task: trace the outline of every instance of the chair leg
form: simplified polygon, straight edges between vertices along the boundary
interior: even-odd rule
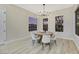
[[[42,49],[44,49],[44,43],[42,43]]]
[[[54,40],[55,44],[56,46],[56,40]]]
[[[35,41],[36,40],[32,40],[32,43],[34,47]]]
[[[51,49],[51,44],[49,42],[49,49]]]

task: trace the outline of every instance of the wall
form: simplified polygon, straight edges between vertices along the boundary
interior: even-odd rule
[[[51,31],[56,33],[56,36],[60,38],[70,39],[74,40],[74,41],[78,48],[79,46],[79,38],[75,33],[75,11],[77,7],[77,5],[75,5],[69,8],[67,8],[60,10],[59,10],[52,12],[48,18],[49,18],[48,22],[49,26],[48,24],[49,31]],[[36,16],[36,15],[31,12],[28,11],[21,8],[17,7],[13,5],[6,5],[7,15],[7,38],[8,40],[12,40],[21,38],[29,36],[27,35],[31,33],[28,32],[28,17],[29,15]],[[64,24],[64,32],[60,32],[59,34],[59,32],[55,32],[55,22],[55,16],[60,16],[58,15],[63,15],[64,17],[63,16]],[[43,17],[37,17],[38,19],[38,31],[42,31],[43,29]]]
[[[41,16],[37,16],[38,19],[37,23],[38,21],[38,31],[43,31],[43,18],[45,17]]]
[[[73,20],[72,22],[73,18],[73,9],[72,11],[73,7],[69,7],[71,8],[61,9],[63,10],[58,10],[52,13],[50,17],[48,18],[50,18],[49,23],[49,30],[54,31],[55,33],[55,16],[63,16],[63,18],[64,24],[63,22],[64,27],[64,29],[63,27],[64,32],[56,32],[56,35],[58,37],[67,38],[72,39],[73,37]],[[50,27],[51,26],[53,27]],[[52,30],[52,29],[53,29],[54,30]]]
[[[79,50],[79,35],[78,37],[75,33],[75,12],[78,7],[78,5],[74,5],[73,8],[73,13],[74,11],[73,16],[73,20],[74,26],[73,24],[73,29],[74,41],[76,45],[78,48]]]
[[[67,39],[65,38],[73,40],[76,45],[78,48],[79,50],[79,35],[78,37],[75,33],[75,12],[78,6],[79,5],[74,4],[76,5],[73,5],[72,7],[60,10],[56,10],[58,11],[52,12],[52,13],[49,17],[49,31],[55,32],[57,34],[55,35],[60,38],[64,38]],[[60,33],[56,32],[55,31],[55,16],[60,16],[58,15],[63,15],[64,16],[63,20],[64,18],[64,32],[62,33],[61,31]],[[51,27],[50,28],[50,26],[51,26]]]
[[[72,11],[73,7],[69,7],[71,8],[68,8],[60,10],[55,11],[51,13],[52,14],[48,16],[48,29],[49,27],[48,31],[54,32],[58,38],[59,37],[70,39],[73,39],[73,9]],[[62,16],[63,14],[64,26],[64,32],[55,32],[55,16]],[[39,29],[43,28],[40,26],[43,25],[41,20],[44,18],[40,18],[42,19],[37,21],[41,22],[39,24]]]
[[[79,47],[79,38],[76,34],[75,36],[75,13],[74,13],[77,7],[77,5],[75,5],[69,8],[64,9],[55,11],[51,13],[51,15],[47,18],[49,18],[48,21],[48,27],[49,29],[48,30],[52,32],[54,32],[56,33],[56,36],[59,37],[64,38],[73,39],[76,45]],[[29,37],[27,36],[31,33],[28,32],[28,17],[29,15],[33,16],[37,16],[35,14],[24,9],[19,7],[17,7],[14,5],[0,5],[0,9],[8,11],[6,12],[7,16],[6,18],[7,20],[7,41],[19,39],[26,37],[24,38]],[[58,15],[63,15],[64,16],[63,20],[64,18],[64,32],[59,32],[61,33],[55,32],[55,29],[55,16],[60,16]],[[43,29],[43,19],[42,21],[43,17],[38,16],[37,19],[38,17],[38,28],[37,26],[39,32],[40,31]]]
[[[33,14],[33,13],[22,8],[18,7],[14,5],[10,5],[6,4],[8,5],[0,5],[0,9],[6,9],[6,11],[7,17],[6,15],[7,23],[7,41],[19,39],[29,37],[27,36],[31,33],[28,32],[28,16],[35,16],[35,14]]]

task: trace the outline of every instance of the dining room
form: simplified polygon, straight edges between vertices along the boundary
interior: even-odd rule
[[[73,4],[5,4],[7,5],[1,4],[0,7],[0,18],[1,16],[0,23],[1,21],[0,26],[0,54],[6,54],[4,53],[9,54],[78,54],[79,52],[79,36],[78,38],[79,33],[78,20],[79,5]]]

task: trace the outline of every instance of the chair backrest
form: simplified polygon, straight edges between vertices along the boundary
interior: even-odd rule
[[[51,36],[51,40],[56,40],[56,36],[55,33]]]
[[[31,34],[32,40],[36,40],[36,37],[35,32],[32,32]]]
[[[50,39],[50,35],[46,34],[44,34],[42,39],[42,43],[50,43],[51,37]]]

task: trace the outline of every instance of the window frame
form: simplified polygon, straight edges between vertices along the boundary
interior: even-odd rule
[[[37,29],[37,18],[33,16],[29,16],[28,18],[29,22],[28,20],[29,24],[28,23],[29,27],[28,25],[28,31],[31,32],[32,31],[36,31]],[[30,24],[30,17],[34,19],[33,20],[35,19],[36,24]],[[34,28],[33,29],[33,27],[34,27]],[[35,27],[36,27],[36,28],[35,29]]]

